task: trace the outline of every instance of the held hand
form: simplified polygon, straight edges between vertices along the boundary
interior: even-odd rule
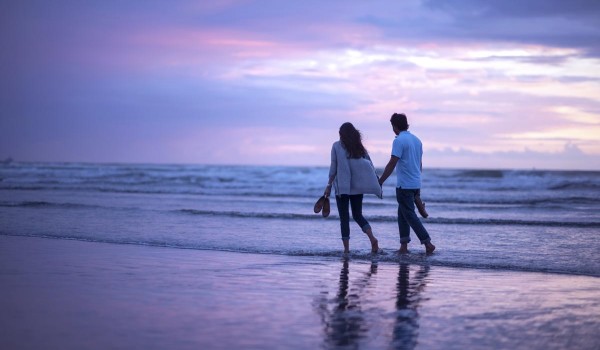
[[[330,195],[331,190],[331,186],[327,186],[325,189],[324,194],[325,197],[329,197]]]

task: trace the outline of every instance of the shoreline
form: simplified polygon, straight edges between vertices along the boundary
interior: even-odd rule
[[[502,272],[511,273],[522,273],[545,274],[563,276],[577,276],[595,278],[600,278],[600,274],[595,275],[579,271],[563,271],[549,268],[544,270],[519,266],[468,263],[442,260],[442,262],[434,258],[443,254],[443,249],[438,249],[434,255],[427,255],[422,247],[415,247],[416,243],[407,255],[400,255],[396,253],[397,249],[382,248],[384,253],[373,257],[368,250],[363,251],[351,250],[350,259],[359,262],[369,262],[374,260],[382,264],[395,264],[404,263],[434,267]],[[196,247],[181,245],[141,242],[114,241],[110,240],[88,239],[80,237],[60,237],[49,235],[29,235],[0,233],[0,240],[4,237],[43,239],[70,242],[76,242],[146,248],[158,248],[205,252],[217,252],[237,254],[252,254],[296,258],[303,258],[330,261],[340,261],[343,257],[341,249],[323,252],[297,251],[286,252],[276,251],[259,251],[247,249],[236,249]]]

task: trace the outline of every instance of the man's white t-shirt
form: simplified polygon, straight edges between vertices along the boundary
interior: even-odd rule
[[[396,137],[393,142],[392,151],[392,155],[399,158],[398,162],[396,166],[397,184],[396,186],[403,189],[421,189],[421,164],[423,151],[421,141],[415,136],[408,131],[401,131]]]

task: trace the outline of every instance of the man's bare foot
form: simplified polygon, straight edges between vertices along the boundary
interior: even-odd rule
[[[377,239],[373,239],[375,240],[371,241],[372,251],[370,251],[374,254],[378,252],[379,250],[378,241]]]
[[[408,248],[407,243],[402,243],[400,248],[398,252],[398,253],[403,254],[407,254],[408,252]]]
[[[425,244],[426,248],[426,254],[432,254],[436,248],[432,243],[427,243]]]

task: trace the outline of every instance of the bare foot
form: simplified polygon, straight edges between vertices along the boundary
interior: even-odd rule
[[[379,240],[375,239],[371,242],[372,247],[372,251],[370,251],[374,254],[378,252],[379,250],[378,241]]]
[[[426,246],[426,254],[432,254],[436,248],[432,243],[427,243]]]
[[[400,254],[407,254],[408,252],[408,248],[406,243],[402,243],[400,248],[398,252]]]

